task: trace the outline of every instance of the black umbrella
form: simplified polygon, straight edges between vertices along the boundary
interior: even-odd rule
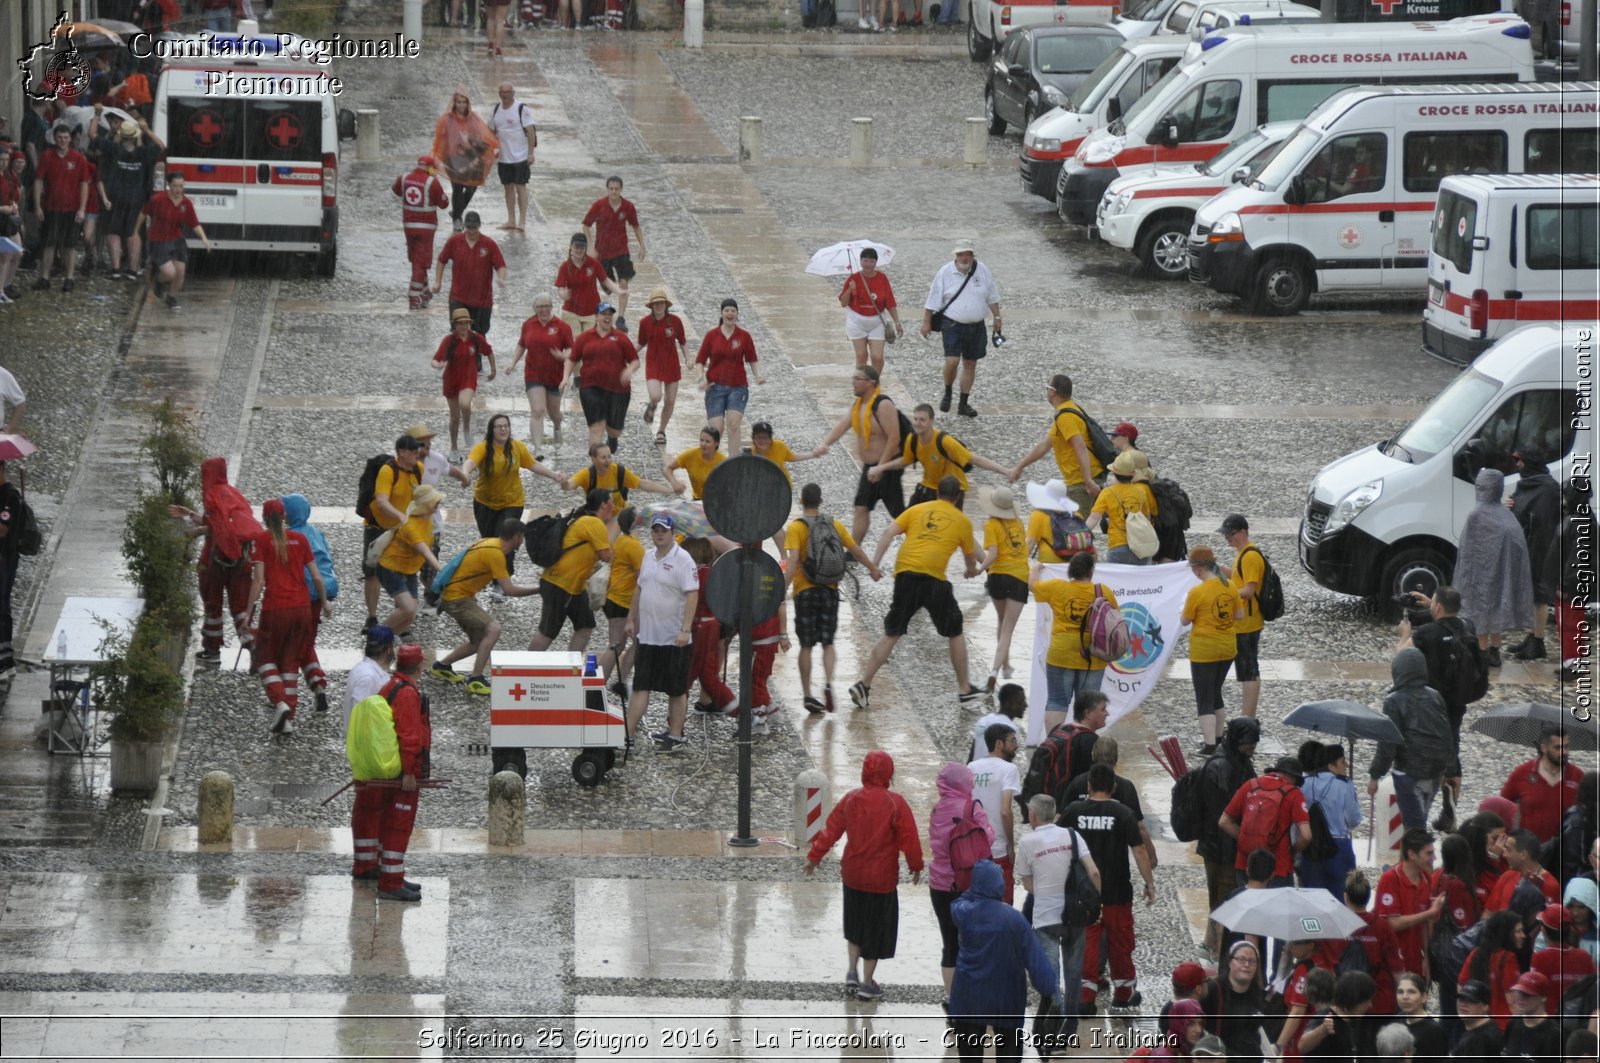
[[[1365,705],[1347,700],[1326,700],[1304,703],[1292,710],[1284,719],[1284,724],[1353,739],[1360,738],[1400,744],[1404,739],[1397,727],[1389,718]]]
[[[1532,747],[1537,744],[1545,728],[1556,725],[1563,728],[1573,751],[1594,752],[1600,749],[1600,720],[1593,716],[1586,720],[1578,718],[1571,710],[1547,703],[1516,703],[1494,707],[1473,721],[1471,730],[1502,742]]]

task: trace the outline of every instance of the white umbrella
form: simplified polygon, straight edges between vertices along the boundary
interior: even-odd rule
[[[808,274],[824,276],[840,276],[855,272],[861,251],[870,248],[878,253],[878,266],[883,267],[892,263],[896,252],[886,245],[869,240],[847,240],[824,247],[813,254],[804,271]]]
[[[1363,921],[1324,889],[1281,888],[1245,889],[1220,906],[1211,914],[1211,918],[1226,927],[1237,932],[1290,941],[1322,939],[1343,940],[1364,926]]]

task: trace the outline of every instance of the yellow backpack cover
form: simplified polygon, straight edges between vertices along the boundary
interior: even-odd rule
[[[398,778],[401,774],[401,759],[391,706],[383,696],[374,694],[358,702],[353,706],[346,737],[347,758],[354,778],[358,781]]]

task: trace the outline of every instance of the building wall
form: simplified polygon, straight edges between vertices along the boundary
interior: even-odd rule
[[[22,87],[22,73],[16,61],[26,55],[31,47],[42,40],[63,10],[72,10],[78,17],[91,18],[96,8],[94,0],[0,0],[0,116],[6,120],[6,132],[15,139],[20,133],[20,125],[27,103]]]

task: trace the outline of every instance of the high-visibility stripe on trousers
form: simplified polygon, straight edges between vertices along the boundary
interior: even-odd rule
[[[725,706],[735,698],[734,692],[721,679],[718,666],[720,635],[719,622],[713,617],[697,622],[693,639],[690,672],[690,682],[699,681],[703,697],[719,707]]]
[[[268,700],[273,704],[284,702],[291,708],[291,720],[297,704],[299,671],[304,658],[306,643],[311,630],[308,606],[283,609],[264,609],[261,614],[253,656],[255,668],[263,683]]]
[[[248,646],[250,641],[242,634],[248,623],[248,613],[244,608],[248,597],[250,582],[250,569],[242,564],[230,569],[214,563],[201,567],[197,584],[203,603],[205,618],[202,628],[202,650],[219,652],[224,643],[225,620],[224,599],[242,644]]]
[[[386,799],[379,833],[380,845],[379,867],[380,871],[379,888],[383,890],[401,889],[404,883],[405,857],[416,816],[418,790],[406,791],[397,788],[385,788]]]
[[[354,862],[351,874],[361,874],[378,868],[380,848],[379,837],[382,826],[383,812],[389,793],[387,788],[357,781],[351,816],[352,833],[354,842]]]
[[[1103,905],[1100,923],[1087,928],[1082,975],[1082,1003],[1093,1005],[1096,999],[1102,944],[1104,940],[1113,986],[1113,1004],[1125,1003],[1136,985],[1136,974],[1133,960],[1134,936],[1132,902],[1125,904]]]

